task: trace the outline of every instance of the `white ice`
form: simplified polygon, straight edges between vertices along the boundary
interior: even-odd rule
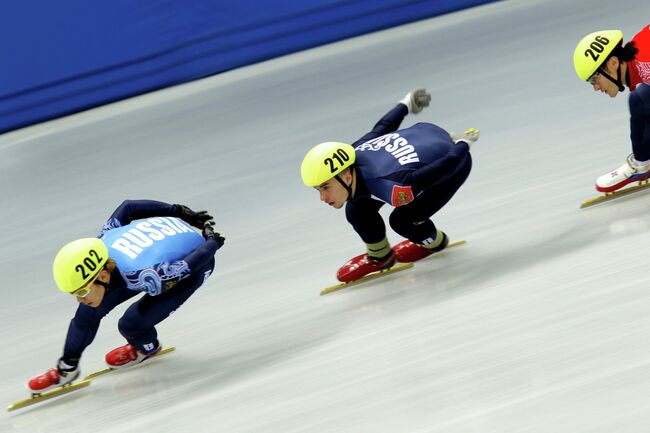
[[[25,381],[55,364],[76,303],[57,291],[51,278],[51,262],[58,248],[72,239],[93,235],[122,199],[150,198],[207,209],[216,215],[218,228],[227,238],[213,278],[159,328],[162,344],[177,346],[177,351],[146,366],[93,380],[91,387],[32,407],[0,415],[0,432],[166,432],[508,433],[647,432],[650,428],[650,281],[647,252],[650,224],[648,193],[641,193],[580,211],[581,202],[596,195],[594,179],[621,164],[630,151],[626,92],[611,100],[578,80],[572,66],[573,47],[582,36],[598,29],[621,28],[628,39],[649,22],[647,0],[592,1],[514,0],[495,3],[318,48],[0,136],[0,267],[2,276],[0,390],[5,405],[26,397]],[[473,151],[474,169],[465,186],[433,220],[454,239],[467,239],[467,244],[384,279],[321,297],[318,291],[334,282],[337,267],[364,249],[343,215],[319,202],[317,192],[302,185],[298,167],[306,150],[320,141],[358,139],[411,88],[427,87],[434,96],[429,110],[405,120],[404,125],[426,120],[457,131],[476,126],[483,134]],[[81,362],[85,374],[103,367],[103,354],[124,342],[116,328],[123,306],[107,317]]]

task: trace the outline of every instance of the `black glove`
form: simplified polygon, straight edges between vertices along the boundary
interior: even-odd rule
[[[202,211],[196,212],[192,210],[186,206],[178,204],[174,204],[174,206],[178,216],[184,221],[195,227],[200,229],[203,228],[204,224],[214,218],[206,212],[208,211]]]
[[[221,248],[225,242],[225,238],[219,233],[214,231],[213,224],[214,226],[214,221],[207,221],[204,226],[202,232],[204,239],[208,240],[212,239],[216,241],[218,245],[217,249]]]

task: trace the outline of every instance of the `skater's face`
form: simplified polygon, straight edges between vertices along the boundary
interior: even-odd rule
[[[613,98],[619,93],[618,86],[602,74],[596,72],[589,81],[595,91],[601,92],[606,94]],[[618,78],[619,66],[620,64],[617,57],[611,57],[602,67],[608,75],[616,79]]]
[[[110,273],[106,270],[102,270],[95,281],[89,285],[90,292],[84,297],[76,297],[78,302],[93,308],[97,308],[101,303],[105,294],[106,290],[103,285],[97,283],[97,280],[108,283],[110,279]]]
[[[336,178],[333,178],[315,188],[319,191],[320,196],[320,200],[333,207],[339,209],[343,206],[348,198],[348,192]],[[340,174],[340,177],[346,184],[351,185],[352,181],[352,176],[349,169]]]

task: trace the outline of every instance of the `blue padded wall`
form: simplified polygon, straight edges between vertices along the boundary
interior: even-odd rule
[[[489,2],[494,0],[247,0],[113,0],[106,2],[71,0],[56,2],[41,0],[4,1],[0,8],[0,133],[149,91],[199,78],[334,41]]]

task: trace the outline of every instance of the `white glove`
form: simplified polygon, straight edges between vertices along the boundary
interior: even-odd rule
[[[401,100],[399,102],[407,106],[409,114],[416,114],[422,111],[424,108],[429,106],[431,99],[431,95],[424,89],[417,89],[410,92]]]
[[[470,148],[479,139],[480,131],[474,128],[470,128],[462,134],[458,134],[454,132],[450,132],[450,136],[455,145],[459,143],[457,142],[463,141],[467,143]]]

